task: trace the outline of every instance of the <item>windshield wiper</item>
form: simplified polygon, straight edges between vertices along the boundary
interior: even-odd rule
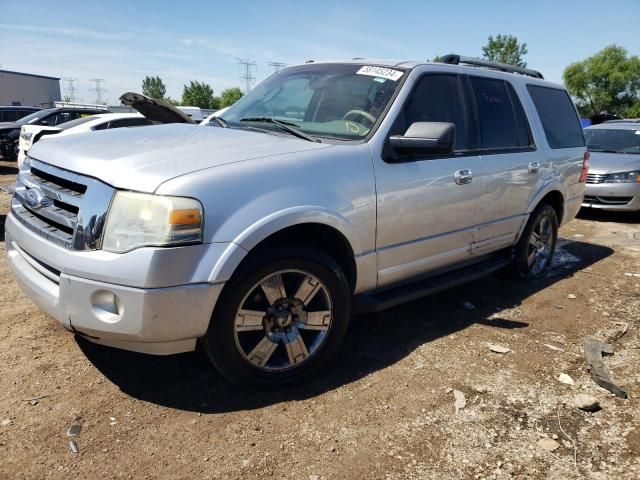
[[[213,117],[212,119],[218,123],[222,128],[229,128],[228,124],[225,120],[220,117]]]
[[[281,129],[293,135],[308,141],[316,143],[322,143],[319,139],[311,135],[305,133],[299,129],[299,125],[292,122],[281,120],[276,119],[272,117],[247,117],[240,120],[242,122],[258,122],[271,123],[277,125]]]

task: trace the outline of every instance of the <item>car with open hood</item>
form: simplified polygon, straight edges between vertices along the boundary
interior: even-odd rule
[[[279,386],[328,369],[346,335],[352,312],[376,312],[508,268],[519,278],[542,278],[551,267],[559,226],[573,219],[582,202],[589,162],[578,114],[565,88],[544,80],[538,71],[449,54],[441,62],[361,60],[309,63],[282,69],[262,82],[206,127],[154,100],[132,93],[123,99],[151,120],[180,121],[175,123],[56,136],[33,145],[20,169],[5,230],[7,262],[21,287],[33,301],[68,330],[95,343],[151,354],[163,355],[195,350],[197,341],[224,377],[247,386]]]

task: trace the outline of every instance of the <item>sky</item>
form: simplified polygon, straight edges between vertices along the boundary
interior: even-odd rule
[[[640,54],[640,0],[549,0],[401,1],[330,1],[244,0],[239,2],[208,0],[156,1],[28,1],[0,0],[0,69],[77,79],[77,97],[88,103],[95,100],[89,78],[105,79],[106,97],[112,104],[125,91],[141,91],[141,81],[147,75],[158,75],[163,79],[170,97],[179,100],[185,83],[195,79],[210,84],[217,95],[227,87],[242,86],[242,69],[236,58],[246,58],[257,62],[252,72],[259,83],[271,73],[268,62],[279,62],[294,66],[307,60],[336,60],[357,57],[408,60],[425,60],[448,53],[479,57],[489,35],[512,34],[528,46],[527,65],[542,72],[547,79],[561,83],[563,70],[569,63],[581,60],[614,43],[628,49],[631,54]]]

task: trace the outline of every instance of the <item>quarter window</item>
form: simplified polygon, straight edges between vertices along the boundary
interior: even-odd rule
[[[471,77],[470,79],[477,110],[481,148],[488,149],[520,148],[531,147],[531,142],[528,124],[523,108],[513,88],[503,80],[479,77]]]
[[[565,90],[533,85],[526,85],[540,118],[549,146],[553,149],[558,149],[584,146],[584,138],[580,122],[573,104],[569,96]]]

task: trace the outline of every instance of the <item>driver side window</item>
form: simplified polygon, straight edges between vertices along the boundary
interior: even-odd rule
[[[396,122],[393,134],[404,134],[411,124],[418,122],[443,122],[452,123],[456,126],[455,151],[469,149],[468,141],[469,137],[462,88],[459,77],[455,75],[443,74],[430,74],[422,77],[416,84],[405,104],[403,110]]]

